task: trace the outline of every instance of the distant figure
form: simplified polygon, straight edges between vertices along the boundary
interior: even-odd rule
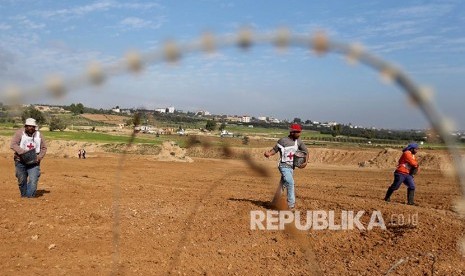
[[[85,149],[82,149],[82,155],[83,159],[86,159],[86,153]]]
[[[46,153],[47,149],[45,141],[41,133],[37,129],[38,126],[35,119],[31,118],[26,119],[24,127],[16,131],[12,139],[10,147],[14,152],[15,171],[18,182],[21,197],[26,197],[31,198],[35,196],[40,175],[40,163]]]
[[[307,164],[308,160],[308,150],[305,144],[301,141],[300,137],[302,128],[299,124],[291,124],[290,129],[290,134],[286,137],[282,138],[278,140],[276,145],[270,150],[265,152],[264,155],[267,158],[274,155],[279,152],[280,154],[280,158],[278,168],[281,174],[280,186],[281,192],[287,187],[287,200],[289,210],[294,210],[295,206],[295,185],[293,175],[295,167],[294,162],[294,157],[297,151],[302,151],[306,153],[306,157],[304,162],[298,168],[305,168]]]
[[[415,158],[415,155],[418,151],[419,146],[415,143],[412,143],[403,149],[403,153],[400,158],[396,169],[394,173],[394,178],[393,182],[387,191],[384,200],[388,202],[390,201],[390,198],[393,192],[397,190],[401,185],[403,183],[408,187],[407,192],[407,197],[408,205],[415,205],[414,200],[415,185],[414,180],[414,176],[418,171],[419,165]]]
[[[79,159],[81,159],[82,152],[81,149],[79,149],[78,154]]]

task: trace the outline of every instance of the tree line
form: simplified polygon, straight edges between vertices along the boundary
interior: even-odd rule
[[[438,138],[429,136],[425,131],[413,130],[397,130],[364,128],[357,128],[350,125],[338,124],[328,127],[314,124],[309,120],[303,121],[298,118],[294,118],[293,122],[301,124],[304,130],[316,131],[322,134],[327,134],[336,137],[342,136],[346,137],[370,139],[390,140],[395,141],[428,141],[435,138],[437,143],[442,141]],[[193,116],[193,114],[176,112],[172,114],[168,113],[160,113],[154,112],[150,114],[147,112],[139,112],[143,114],[141,119],[138,123],[149,116],[154,120],[171,124],[183,124],[200,125],[205,124],[205,129],[209,131],[217,130],[217,123],[220,131],[227,128],[227,124],[224,120],[206,119],[207,118]],[[31,105],[24,109],[21,115],[22,122],[27,118],[32,117],[41,125],[48,124],[51,131],[56,130],[63,130],[67,127],[66,123],[57,116],[52,114],[47,119],[42,112]],[[67,106],[60,106],[65,110],[69,111],[74,115],[79,115],[84,113],[101,114],[112,114],[111,110],[98,109],[86,107],[81,103],[73,103]],[[256,127],[289,129],[289,122],[285,121],[278,123],[274,123],[259,121],[255,121],[246,124]],[[14,122],[14,120],[8,113],[8,109],[0,102],[0,122]],[[465,141],[462,137],[458,136],[457,140],[464,143]],[[129,126],[134,124],[133,119],[128,119]]]

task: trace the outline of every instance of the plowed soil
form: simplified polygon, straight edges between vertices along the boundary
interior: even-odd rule
[[[389,275],[465,275],[465,262],[457,242],[463,237],[465,223],[454,210],[454,201],[461,196],[456,180],[442,174],[440,168],[426,167],[414,178],[417,184],[416,201],[418,206],[406,206],[406,188],[402,187],[393,195],[391,203],[385,203],[382,199],[392,179],[393,166],[373,166],[382,159],[378,156],[379,150],[372,152],[370,157],[360,157],[358,151],[348,149],[337,155],[339,159],[314,158],[308,167],[295,172],[298,211],[317,210],[334,210],[339,215],[342,210],[363,211],[370,215],[374,210],[380,211],[387,226],[385,230],[375,227],[372,231],[356,229],[341,231],[332,230],[280,231],[250,230],[250,212],[256,210],[268,211],[279,180],[279,175],[275,161],[257,157],[253,161],[269,175],[265,176],[252,169],[250,164],[239,159],[205,158],[194,157],[192,162],[163,162],[153,156],[124,155],[88,151],[88,158],[84,160],[51,153],[43,160],[37,198],[20,199],[11,153],[0,153],[0,275],[165,275],[169,273],[187,275],[384,275],[389,271]],[[328,157],[327,149],[310,149],[310,154],[323,151]]]

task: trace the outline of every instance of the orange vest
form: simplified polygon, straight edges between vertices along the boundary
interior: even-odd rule
[[[399,160],[398,163],[396,170],[397,173],[408,174],[412,168],[418,168],[418,163],[416,160],[414,155],[408,150],[406,150],[402,155]]]

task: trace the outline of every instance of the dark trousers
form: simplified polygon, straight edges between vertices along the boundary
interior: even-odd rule
[[[395,172],[394,175],[394,180],[389,189],[390,189],[393,191],[394,191],[400,188],[401,184],[403,183],[411,190],[415,190],[415,185],[413,176],[412,176],[408,174],[404,174]]]
[[[34,197],[36,192],[39,179],[40,175],[40,167],[38,164],[26,165],[18,161],[15,161],[15,170],[21,196],[22,197]]]

